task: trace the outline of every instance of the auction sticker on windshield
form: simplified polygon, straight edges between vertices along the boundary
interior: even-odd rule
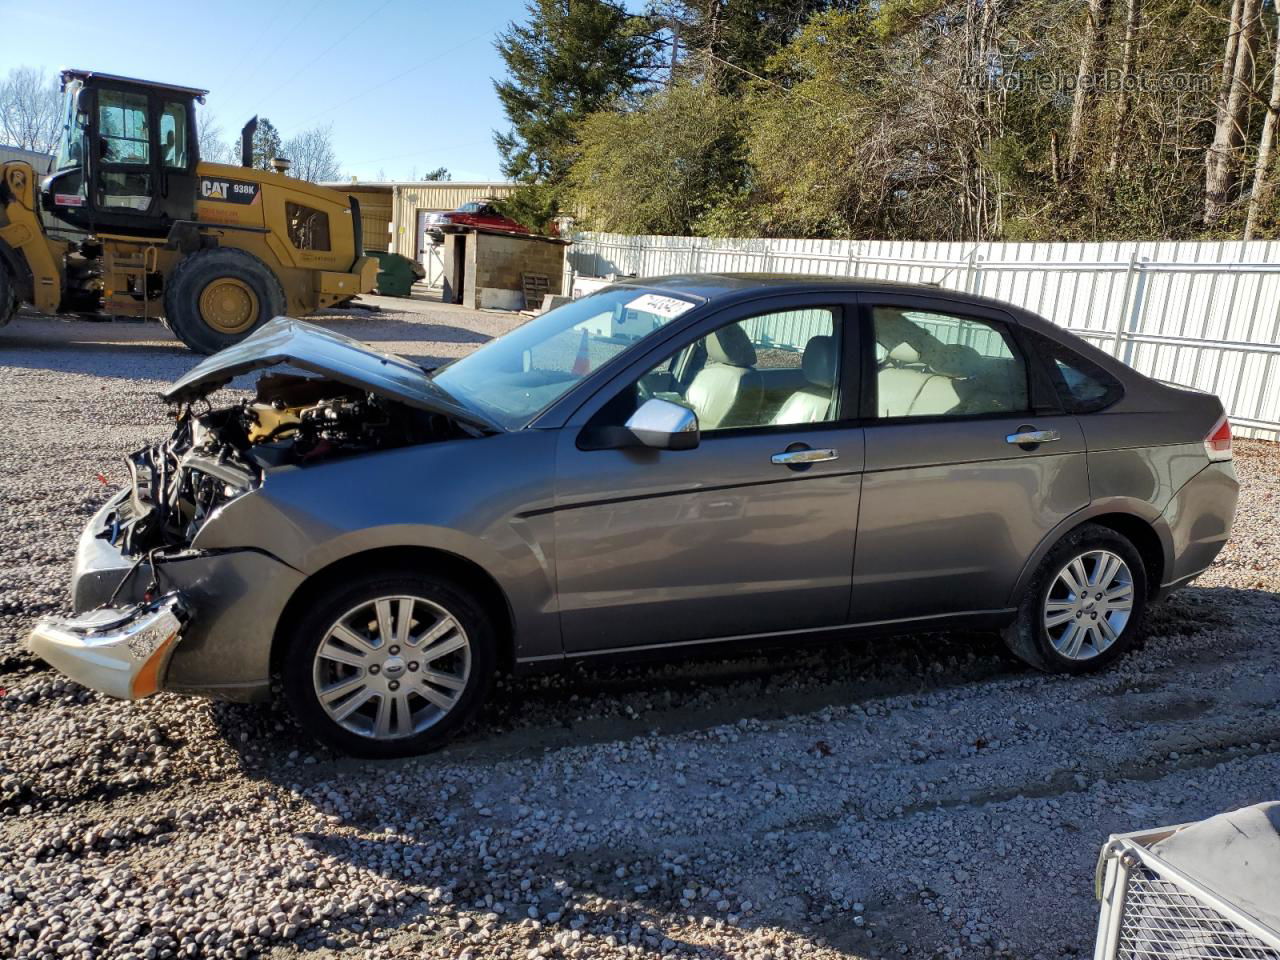
[[[649,293],[640,295],[624,304],[625,309],[644,312],[670,320],[693,308],[695,304],[678,298]]]

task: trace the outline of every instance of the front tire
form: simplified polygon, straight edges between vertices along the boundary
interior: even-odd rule
[[[479,710],[492,684],[496,661],[496,638],[492,623],[470,593],[448,579],[373,571],[321,596],[296,625],[283,664],[284,692],[297,720],[308,733],[337,750],[362,757],[387,758],[419,754],[442,746]]]
[[[168,278],[164,296],[165,322],[178,338],[196,353],[211,354],[239,342],[268,320],[285,312],[287,301],[279,280],[261,260],[245,251],[232,248],[214,248],[193,253],[179,263]]]
[[[1141,556],[1129,540],[1110,528],[1088,523],[1067,534],[1045,557],[1020,602],[1016,619],[1002,634],[1013,654],[1044,672],[1076,674],[1102,669],[1127,652],[1140,632],[1146,609],[1147,575]]]

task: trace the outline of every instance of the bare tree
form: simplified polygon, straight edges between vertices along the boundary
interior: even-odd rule
[[[1135,73],[1137,54],[1137,35],[1141,19],[1141,0],[1128,0],[1125,34],[1122,51],[1122,81],[1115,121],[1108,171],[1113,176],[1119,168],[1125,138],[1129,133],[1127,128],[1132,105],[1130,86]]]
[[[1213,143],[1205,156],[1204,222],[1207,227],[1217,224],[1231,207],[1239,182],[1240,155],[1244,144],[1260,23],[1262,0],[1235,0],[1222,74],[1226,87],[1220,91]]]
[[[314,127],[291,138],[283,144],[283,155],[291,161],[290,174],[300,179],[314,182],[333,181],[341,178],[341,168],[332,144],[332,125]]]
[[[43,153],[52,153],[56,146],[60,132],[61,97],[57,80],[48,78],[44,71],[31,67],[24,66],[11,69],[0,87],[0,139],[14,146]]]
[[[197,118],[197,130],[200,159],[205,162],[235,164],[239,162],[239,152],[236,146],[225,140],[223,130],[212,111],[201,109]]]
[[[1273,63],[1273,70],[1271,93],[1260,138],[1254,173],[1252,189],[1249,196],[1243,240],[1252,240],[1260,209],[1273,192],[1274,184],[1269,175],[1277,139],[1277,122],[1280,117],[1280,22],[1277,22],[1276,57]]]
[[[1103,58],[1103,53],[1112,0],[1088,0],[1088,22],[1080,55],[1067,143],[1067,176],[1072,176],[1078,171],[1090,111],[1097,97],[1096,87]]]

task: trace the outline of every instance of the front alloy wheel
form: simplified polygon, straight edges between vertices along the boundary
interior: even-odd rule
[[[296,627],[283,667],[284,688],[299,724],[319,739],[345,752],[372,757],[408,756],[442,745],[480,707],[493,677],[496,645],[490,621],[469,593],[446,578],[399,576],[374,572],[334,590],[316,591],[317,601]]]
[[[314,657],[313,682],[317,699],[332,720],[353,733],[382,740],[406,737],[424,731],[452,712],[467,684],[471,666],[470,642],[465,630],[448,610],[424,597],[382,597],[354,608],[332,623]]]

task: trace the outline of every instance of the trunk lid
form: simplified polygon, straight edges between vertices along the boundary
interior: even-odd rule
[[[374,350],[352,338],[294,318],[281,316],[271,320],[244,340],[205,359],[160,394],[171,404],[196,401],[226,385],[234,377],[262,368],[285,364],[427,411],[442,414],[487,431],[502,432],[502,428],[482,414],[457,402],[454,398],[434,383],[424,370],[404,358]]]

